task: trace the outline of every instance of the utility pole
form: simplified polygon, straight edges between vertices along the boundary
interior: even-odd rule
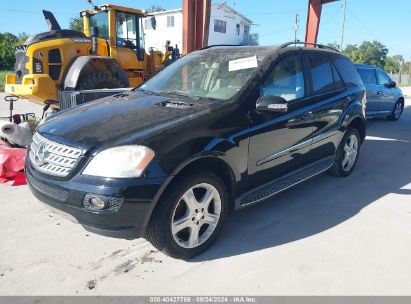
[[[346,0],[344,0],[343,3],[343,7],[342,22],[341,35],[340,48],[340,52],[342,52],[343,48],[344,36],[345,24],[346,8]]]
[[[295,42],[297,42],[297,35],[299,27],[299,15],[300,14],[296,13],[295,18],[294,28],[295,34]]]
[[[402,82],[402,75],[404,63],[404,60],[402,59],[400,59],[400,66],[398,78],[398,84],[401,84]]]
[[[411,59],[408,64],[409,65],[408,78],[408,83],[411,83]]]

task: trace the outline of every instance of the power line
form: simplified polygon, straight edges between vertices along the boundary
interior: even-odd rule
[[[12,12],[19,13],[37,14],[42,14],[42,12],[40,11],[32,11],[24,10],[10,9],[6,9],[0,8],[0,11]],[[53,12],[54,14],[59,15],[66,15],[68,16],[77,15],[77,13],[67,13]]]
[[[349,12],[351,16],[355,18],[358,23],[370,34],[372,35],[375,40],[376,36],[366,25],[365,27],[365,24],[350,10],[347,6],[346,8],[348,12]]]
[[[289,27],[291,28],[283,29],[278,31],[265,34],[259,35],[261,37],[269,36],[278,34],[284,32],[293,30],[291,31],[294,31],[294,27]]]
[[[298,12],[303,12],[303,10],[289,10],[287,11],[276,11],[261,13],[248,13],[246,14],[250,16],[255,15],[253,16],[260,15],[271,15],[290,14],[294,14]]]

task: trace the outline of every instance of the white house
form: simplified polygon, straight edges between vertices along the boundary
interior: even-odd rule
[[[208,45],[226,44],[239,45],[248,44],[249,40],[250,29],[252,21],[225,3],[213,3],[211,7]],[[145,40],[146,51],[148,51],[151,46],[163,52],[166,41],[170,39],[172,47],[176,45],[182,50],[183,34],[183,20],[182,9],[171,10],[152,13],[156,19],[156,29],[152,29],[150,17],[144,20]]]

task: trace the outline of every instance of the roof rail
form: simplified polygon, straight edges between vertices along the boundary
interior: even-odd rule
[[[232,47],[241,46],[241,45],[225,44],[218,44],[214,45],[206,46],[204,47],[199,49],[199,50],[210,49],[208,48],[219,47]]]
[[[315,47],[317,47],[321,49],[328,49],[333,51],[336,52],[340,53],[340,51],[332,47],[320,44],[304,42],[300,41],[295,41],[297,42],[288,42],[283,44],[279,46],[280,49],[292,45],[302,45],[300,44],[307,45],[311,45]]]

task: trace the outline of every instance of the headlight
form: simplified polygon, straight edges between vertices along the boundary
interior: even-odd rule
[[[92,159],[85,169],[82,174],[95,176],[117,178],[123,178],[140,177],[144,170],[152,159],[154,158],[155,154],[152,150],[144,146],[132,145],[122,146],[110,148],[99,153]]]

